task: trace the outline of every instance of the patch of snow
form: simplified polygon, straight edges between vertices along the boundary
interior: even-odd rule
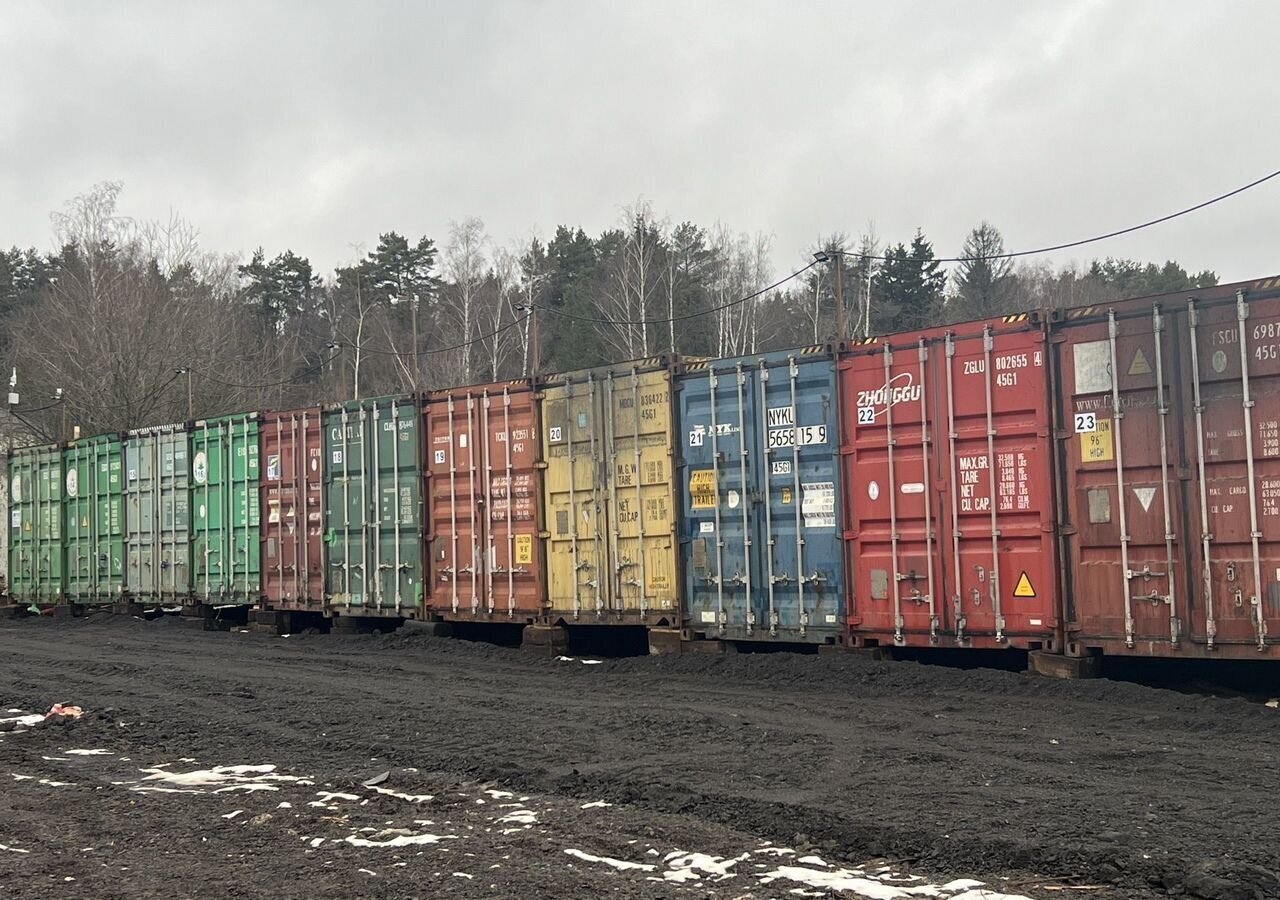
[[[345,841],[352,846],[370,848],[393,848],[409,846],[435,844],[448,839],[455,839],[457,836],[447,835],[421,834],[400,834],[385,840],[371,840],[353,835],[348,836]]]
[[[830,867],[828,863],[827,863],[819,857],[814,855],[798,858],[797,862],[807,865],[814,865],[826,868]]]
[[[62,751],[68,755],[88,756],[107,755],[113,755],[113,751],[105,749],[71,749],[73,750]]]
[[[750,853],[744,853],[734,858],[724,858],[696,852],[688,853],[680,851],[675,851],[663,857],[669,871],[663,874],[666,880],[677,881],[695,880],[705,877],[722,880],[734,877],[735,873],[731,871],[737,864],[750,858]]]
[[[495,800],[514,798],[514,794],[510,792],[499,790],[494,790],[490,789],[483,792]]]
[[[372,790],[382,794],[415,803],[425,802],[433,799],[434,795],[427,794],[415,795],[401,792],[391,789],[378,786],[372,786]]]
[[[510,824],[531,825],[538,824],[536,815],[533,811],[526,809],[517,809],[503,816],[497,820],[497,824]]]
[[[0,851],[17,853],[22,854],[29,854],[31,850],[14,847],[0,842]]]
[[[458,877],[470,880],[474,878],[474,875],[466,873],[460,872],[454,872],[450,874],[454,877]]]
[[[580,850],[570,848],[563,850],[566,854],[586,862],[601,863],[621,871],[633,870],[650,872],[655,871],[656,866],[649,864],[634,863],[590,854]]]
[[[579,807],[583,810],[597,808],[605,808],[613,806],[613,804],[605,801],[596,801],[583,804]]]
[[[285,782],[309,785],[314,782],[296,776],[277,774],[275,765],[255,765],[222,766],[182,773],[165,771],[161,766],[141,769],[143,773],[150,773],[141,782],[130,789],[137,792],[186,793],[220,793],[234,791],[276,791],[280,789],[274,782]]]
[[[240,815],[245,811],[243,810],[235,810],[235,811],[221,816],[222,818],[230,820],[235,818]]]

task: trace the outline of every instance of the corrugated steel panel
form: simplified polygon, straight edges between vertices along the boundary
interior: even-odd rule
[[[104,435],[70,442],[66,445],[63,454],[65,474],[66,590],[68,599],[75,603],[94,603],[119,599],[124,589],[124,558],[123,444],[118,435]]]
[[[189,483],[190,469],[186,424],[175,424],[129,431],[124,440],[125,480],[124,485],[125,553],[124,592],[139,599],[175,602],[185,601],[191,592]]]
[[[345,615],[422,617],[423,606],[421,522],[420,415],[416,398],[378,398],[351,402],[325,411],[325,506],[327,558],[326,590],[331,611]]]
[[[840,364],[850,599],[848,617],[853,644],[866,645],[1055,648],[1060,630],[1055,566],[1053,452],[1043,327],[1023,320],[965,324],[892,337],[845,353]]]
[[[427,542],[429,565],[428,602],[432,612],[446,619],[490,621],[528,621],[543,614],[545,587],[541,531],[542,471],[540,467],[538,409],[535,392],[528,381],[455,388],[430,394],[423,406],[426,452]]]
[[[1120,302],[1109,308],[1071,311],[1053,326],[1060,386],[1064,582],[1068,591],[1069,651],[1097,648],[1117,654],[1258,658],[1260,652],[1274,654],[1280,634],[1280,299],[1273,279]]]
[[[197,421],[190,432],[193,595],[203,604],[257,604],[261,591],[260,561],[259,430],[256,412]]]
[[[63,509],[64,474],[61,450],[56,444],[13,450],[9,457],[10,509],[10,593],[16,603],[54,603],[63,599],[65,587]]]
[[[324,452],[321,408],[313,408],[262,413],[259,423],[262,470],[261,476],[262,592],[264,602],[269,608],[291,610],[320,610],[324,603],[325,554],[323,505],[324,487]]]
[[[840,510],[840,486],[835,363],[831,354],[820,347],[686,366],[677,380],[683,509],[681,541],[684,553],[686,630],[708,638],[836,643],[844,632],[844,570]]]
[[[662,360],[648,360],[552,376],[544,389],[542,430],[547,528],[548,596],[551,614],[572,623],[677,625],[679,610],[673,458],[672,374],[670,366]]]

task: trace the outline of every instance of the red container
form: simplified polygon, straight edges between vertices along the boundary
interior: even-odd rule
[[[1069,653],[1275,658],[1280,637],[1280,277],[1116,303],[1113,307],[1070,310],[1051,327],[1060,387],[1057,415],[1062,436],[1062,554]]]
[[[262,603],[268,608],[286,610],[321,610],[324,606],[325,546],[323,539],[323,440],[320,407],[262,413],[259,423],[261,474]]]
[[[1025,315],[894,336],[852,348],[840,360],[841,445],[845,511],[849,641],[856,646],[885,646],[1059,649],[1061,636],[1055,567],[1054,498],[1048,368],[1043,328]]]
[[[542,614],[546,592],[541,537],[542,471],[539,450],[539,407],[536,394],[527,380],[444,390],[429,394],[422,406],[424,416],[428,579],[426,604],[434,617],[443,620],[529,623]]]

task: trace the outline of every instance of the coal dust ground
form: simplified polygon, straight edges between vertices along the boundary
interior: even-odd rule
[[[1219,699],[1108,681],[1060,682],[1016,673],[789,654],[626,658],[599,662],[531,657],[519,650],[414,634],[285,637],[192,631],[177,622],[96,615],[82,620],[0,621],[0,896],[20,898],[727,898],[825,897],[964,900],[1187,896],[1227,900],[1279,896],[1280,711],[1240,699]],[[80,705],[83,718],[28,726],[18,717],[47,711],[54,702]]]

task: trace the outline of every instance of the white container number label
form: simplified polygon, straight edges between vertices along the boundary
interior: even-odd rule
[[[1092,433],[1097,431],[1097,420],[1096,413],[1088,412],[1090,413],[1078,413],[1074,415],[1074,419],[1075,433]]]

